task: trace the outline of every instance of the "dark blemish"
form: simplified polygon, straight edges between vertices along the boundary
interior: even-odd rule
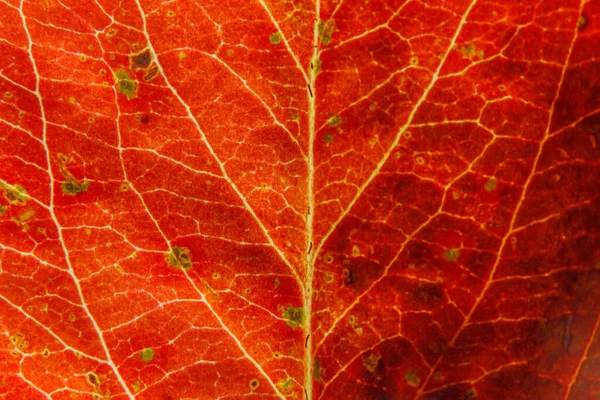
[[[563,342],[563,348],[567,350],[569,346],[571,341],[571,326],[573,318],[572,314],[571,314],[569,315],[568,315],[565,321],[564,331]]]
[[[311,210],[309,206],[307,209],[307,214],[310,215],[311,215]]]
[[[310,97],[312,98],[313,96],[312,90],[310,86],[311,85],[307,85]]]
[[[587,27],[589,20],[584,14],[583,14],[579,16],[577,23],[577,27],[579,30],[583,30]]]
[[[441,302],[443,299],[443,293],[441,288],[437,285],[424,285],[418,287],[414,292],[414,297],[418,300],[426,304],[437,303]]]
[[[308,341],[310,337],[310,334],[308,334],[305,341],[305,347],[306,349],[308,345]]]
[[[83,192],[87,191],[89,187],[89,182],[87,181],[80,182],[74,179],[69,179],[61,183],[61,188],[63,192],[67,195],[74,196]]]
[[[305,388],[304,387],[305,399],[308,400],[309,400],[308,395],[308,394]]]
[[[153,65],[149,67],[146,73],[143,78],[145,82],[146,81],[147,82],[153,79],[157,76],[159,72],[158,67],[156,64],[151,64]]]
[[[313,245],[312,240],[309,244],[308,253],[309,254],[311,253],[312,247]]]
[[[314,66],[312,61],[310,64],[310,68],[313,69],[314,69]]]
[[[251,390],[254,390],[258,388],[259,386],[259,381],[256,379],[252,379],[250,382],[250,386]]]
[[[174,246],[171,251],[168,255],[168,263],[172,266],[178,269],[189,270],[192,266],[191,258],[189,252],[191,251],[187,248],[183,247]]]
[[[144,124],[147,124],[149,121],[149,116],[145,114],[140,117],[140,122]]]
[[[152,58],[152,54],[150,51],[150,49],[146,49],[139,53],[131,56],[131,68],[134,69],[145,69],[150,65]]]
[[[343,274],[343,277],[344,285],[351,285],[354,281],[354,274],[352,270],[346,268],[342,270]]]
[[[97,391],[98,387],[99,389],[100,383],[98,376],[95,373],[91,372],[89,372],[86,376],[86,380],[90,385],[94,386]]]
[[[326,133],[323,137],[323,141],[327,144],[328,144],[332,143],[334,138],[332,134]]]
[[[322,375],[322,371],[321,367],[320,360],[319,358],[315,358],[313,366],[313,379],[318,382],[322,382],[321,375]]]

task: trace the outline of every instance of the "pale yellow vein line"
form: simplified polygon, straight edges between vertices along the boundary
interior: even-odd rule
[[[222,161],[219,158],[210,144],[196,119],[193,115],[189,106],[180,95],[170,82],[166,75],[158,58],[159,57],[155,57],[155,62],[159,71],[163,78],[168,88],[177,99],[186,111],[188,117],[199,133],[203,142],[217,163],[225,180],[226,180],[241,200],[244,206],[254,219],[274,250],[288,267],[292,273],[300,287],[303,288],[304,285],[297,272],[280,248],[274,242],[271,236],[266,228],[237,186],[229,176]],[[149,48],[153,54],[157,54],[150,39],[147,29],[146,16],[139,0],[136,0],[136,4],[140,13],[143,25],[143,32],[148,43]]]
[[[582,354],[582,358],[578,364],[575,372],[574,372],[572,380],[569,383],[564,399],[567,400],[571,392],[573,386],[578,377],[584,362],[588,359],[588,355],[593,342],[594,342],[596,334],[598,331],[600,324],[600,315],[596,318],[596,323],[592,331],[590,339],[585,348]]]
[[[289,135],[290,139],[294,142],[303,158],[306,159],[306,156],[303,151],[300,144],[297,139],[287,127],[282,123],[278,119],[271,108],[262,97],[259,96],[250,86],[247,81],[238,74],[235,70],[222,60],[218,56],[214,54],[210,54],[205,52],[200,52],[204,55],[213,59],[219,63],[229,71],[232,75],[236,77],[251,94],[260,101],[263,106],[267,111],[273,120],[275,124],[281,128]]]
[[[272,23],[280,34],[281,34],[282,40],[291,57],[292,57],[295,62],[297,67],[300,71],[305,81],[308,85],[310,82],[308,77],[303,67],[295,53],[293,51],[284,33],[281,29],[277,21],[272,14],[270,10],[263,0],[257,0],[258,2],[264,9]],[[317,14],[317,21],[318,19],[318,12]]]
[[[569,50],[562,70],[561,75],[554,98],[551,105],[548,117],[546,130],[544,136],[539,145],[538,150],[534,159],[531,171],[527,178],[510,222],[509,227],[500,244],[495,261],[490,272],[488,281],[475,301],[470,311],[463,322],[449,342],[447,348],[451,348],[464,328],[468,326],[471,318],[475,310],[490,288],[500,262],[502,254],[508,242],[508,238],[514,233],[516,220],[534,176],[545,144],[550,136],[550,128],[555,109],[556,103],[559,97],[577,36],[577,26],[575,23],[575,29]],[[430,380],[437,367],[442,360],[443,353],[438,359],[431,369],[430,373],[417,393],[416,397],[420,396]],[[579,13],[576,15],[581,15],[582,8],[585,0],[580,3]]]
[[[104,339],[102,331],[91,313],[85,300],[81,286],[71,264],[69,252],[65,244],[61,226],[54,211],[54,193],[55,179],[52,170],[50,151],[47,142],[47,126],[43,101],[40,91],[40,77],[32,50],[33,42],[27,24],[27,20],[23,11],[23,0],[20,0],[19,12],[27,39],[27,51],[36,79],[35,88],[35,92],[40,108],[40,115],[42,122],[42,140],[46,155],[46,160],[48,167],[50,198],[48,209],[51,218],[57,228],[58,238],[65,256],[65,260],[68,267],[68,272],[72,279],[77,290],[82,306],[94,328],[98,337],[110,367],[125,393],[130,399],[134,399],[134,397],[113,361],[107,345]]]
[[[190,119],[194,124],[201,136],[203,141],[219,165],[224,178],[227,180],[243,202],[246,208],[253,216],[270,242],[272,247],[277,251],[289,267],[301,287],[303,286],[298,274],[272,240],[267,231],[235,184],[228,176],[223,164],[214,152],[207,139],[204,133],[201,129],[197,121],[192,114],[190,108],[171,84],[166,76],[157,56],[155,62],[167,86],[185,109]],[[198,288],[185,270],[185,275],[203,301],[219,323],[224,331],[228,334],[245,356],[257,369],[269,383],[275,392],[277,396],[283,399],[284,397],[279,391],[277,387],[263,368],[246,350],[242,343],[228,327],[206,299],[204,295]],[[143,31],[149,47],[153,54],[157,54],[153,46],[148,33],[147,28],[146,16],[139,0],[135,1],[142,19],[143,27]]]
[[[228,327],[206,299],[203,293],[196,285],[189,275],[187,271],[183,271],[186,277],[198,294],[204,303],[224,330],[231,337],[247,359],[248,359],[263,376],[275,392],[279,398],[284,399],[285,397],[281,393],[273,381],[262,367],[246,350],[244,346],[234,333]]]
[[[369,184],[378,176],[381,170],[399,143],[404,132],[408,129],[421,105],[426,99],[429,93],[436,83],[442,68],[449,54],[452,52],[457,39],[466,21],[466,19],[477,0],[474,0],[468,7],[466,11],[463,15],[460,21],[453,37],[445,53],[433,75],[428,85],[421,96],[412,109],[405,123],[399,130],[393,142],[390,146],[388,150],[383,156],[371,174],[360,187],[356,194],[336,221],[332,224],[330,228],[321,240],[313,254],[313,261],[315,260],[322,247],[330,236],[356,203]]]
[[[308,209],[306,223],[306,241],[305,260],[306,280],[304,288],[303,297],[305,317],[304,331],[305,335],[305,368],[304,387],[306,399],[312,399],[313,379],[312,373],[313,363],[312,313],[312,299],[313,295],[312,290],[314,274],[314,265],[311,253],[313,245],[313,234],[314,212],[315,207],[314,200],[314,174],[315,170],[314,161],[315,122],[316,106],[316,85],[315,85],[317,74],[314,68],[310,68],[310,75],[309,90],[307,90],[307,96],[309,107],[309,137],[308,150],[307,203]],[[316,0],[315,4],[316,16],[313,31],[313,51],[311,65],[319,56],[319,34],[320,0]]]
[[[13,303],[7,298],[0,293],[0,298],[14,308],[20,313],[27,319],[32,321],[32,322],[40,327],[68,350],[72,351],[73,353],[77,353],[84,357],[102,364],[107,364],[107,360],[100,359],[85,353],[78,349],[73,347],[68,344],[57,334],[53,330],[49,328],[29,314],[22,310],[22,308]]]

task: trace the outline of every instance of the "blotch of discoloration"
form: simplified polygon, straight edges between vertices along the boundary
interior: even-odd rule
[[[29,199],[29,197],[26,191],[22,186],[17,184],[15,185],[6,185],[0,183],[0,187],[3,191],[4,197],[11,205],[22,206],[26,205],[26,204]]]
[[[320,360],[319,358],[315,358],[313,365],[313,379],[318,382],[322,382],[322,370]]]
[[[341,117],[337,116],[339,115],[335,115],[331,117],[327,120],[327,122],[330,127],[334,127],[338,126],[342,122]]]
[[[144,348],[140,353],[140,357],[142,361],[147,362],[151,361],[154,357],[154,350],[151,348]]]
[[[455,248],[449,248],[444,251],[444,258],[449,261],[451,262],[455,262],[457,261],[460,254],[460,253],[459,249]]]
[[[256,390],[259,386],[259,381],[256,379],[252,379],[250,382],[250,386],[251,390]]]
[[[193,265],[191,260],[190,251],[189,249],[184,247],[174,246],[168,255],[168,263],[172,266],[178,269],[187,270],[191,269]]]
[[[292,383],[293,382],[291,377],[287,377],[281,380],[277,383],[278,388],[283,391],[288,391],[291,389]]]
[[[139,381],[135,381],[132,385],[134,392],[135,393],[139,392],[141,388],[141,382]]]
[[[421,380],[418,374],[415,370],[411,369],[409,369],[405,374],[405,380],[407,384],[413,387],[417,387],[420,383]]]
[[[146,73],[143,78],[146,82],[150,81],[158,76],[159,72],[158,66],[157,65],[153,63],[147,70]]]
[[[584,14],[581,14],[578,19],[577,23],[577,27],[579,30],[583,30],[587,27],[589,20]]]
[[[367,371],[368,371],[372,374],[374,374],[375,373],[379,363],[381,356],[378,355],[374,353],[371,353],[370,355],[363,360],[363,365]]]
[[[475,45],[473,44],[468,44],[470,45],[460,47],[460,51],[464,57],[469,58],[476,56],[481,60],[485,57],[485,52],[481,50],[477,50]]]
[[[352,270],[348,268],[344,268],[342,272],[344,284],[345,285],[347,286],[352,284],[355,280],[355,276],[353,271]]]
[[[71,196],[74,196],[83,192],[87,191],[89,187],[89,182],[87,181],[80,182],[74,179],[70,179],[61,183],[61,188],[64,193]]]
[[[100,386],[100,380],[98,376],[98,375],[93,372],[89,372],[86,376],[86,382],[95,388],[95,391],[99,391],[98,390]]]
[[[137,85],[131,78],[129,74],[125,71],[121,70],[115,73],[115,80],[117,87],[118,93],[125,95],[126,99],[131,99],[136,96]]]
[[[283,310],[282,314],[284,319],[287,324],[293,328],[304,327],[305,315],[304,308],[300,307],[289,306]]]
[[[489,192],[490,192],[496,189],[497,183],[497,182],[495,178],[490,178],[486,183],[484,186],[485,190]]]
[[[145,49],[138,53],[130,56],[131,66],[132,69],[146,69],[150,64],[152,60],[153,56],[150,49]]]
[[[329,45],[331,42],[332,36],[334,29],[335,24],[333,20],[326,21],[320,20],[318,23],[318,33],[320,42],[325,45]]]
[[[274,45],[280,44],[282,40],[282,36],[281,32],[277,31],[277,32],[272,33],[269,38],[270,43]]]

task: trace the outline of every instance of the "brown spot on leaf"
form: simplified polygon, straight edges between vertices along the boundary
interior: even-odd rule
[[[342,272],[343,277],[344,285],[350,285],[353,283],[354,283],[355,278],[354,273],[351,269],[345,268],[344,268]]]
[[[159,71],[157,66],[156,64],[152,64],[147,70],[147,71],[143,78],[146,82],[151,80],[158,76]]]
[[[146,49],[141,52],[137,54],[131,55],[131,69],[145,69],[149,66],[152,59],[152,54],[150,49]]]

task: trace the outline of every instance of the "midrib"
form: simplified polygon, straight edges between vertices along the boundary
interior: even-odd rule
[[[314,182],[314,157],[313,146],[315,138],[315,100],[317,95],[315,86],[316,76],[316,72],[314,66],[318,57],[320,6],[320,1],[316,0],[315,5],[315,18],[313,34],[313,51],[309,68],[309,81],[307,90],[309,123],[308,128],[309,133],[307,171],[307,207],[306,230],[305,271],[304,300],[303,298],[305,317],[304,331],[305,345],[305,367],[304,388],[306,400],[312,399],[312,385],[313,379],[312,374],[313,360],[312,349],[313,339],[311,333],[312,301],[312,292],[314,269],[314,257],[312,256],[313,244],[314,198],[313,186]]]

